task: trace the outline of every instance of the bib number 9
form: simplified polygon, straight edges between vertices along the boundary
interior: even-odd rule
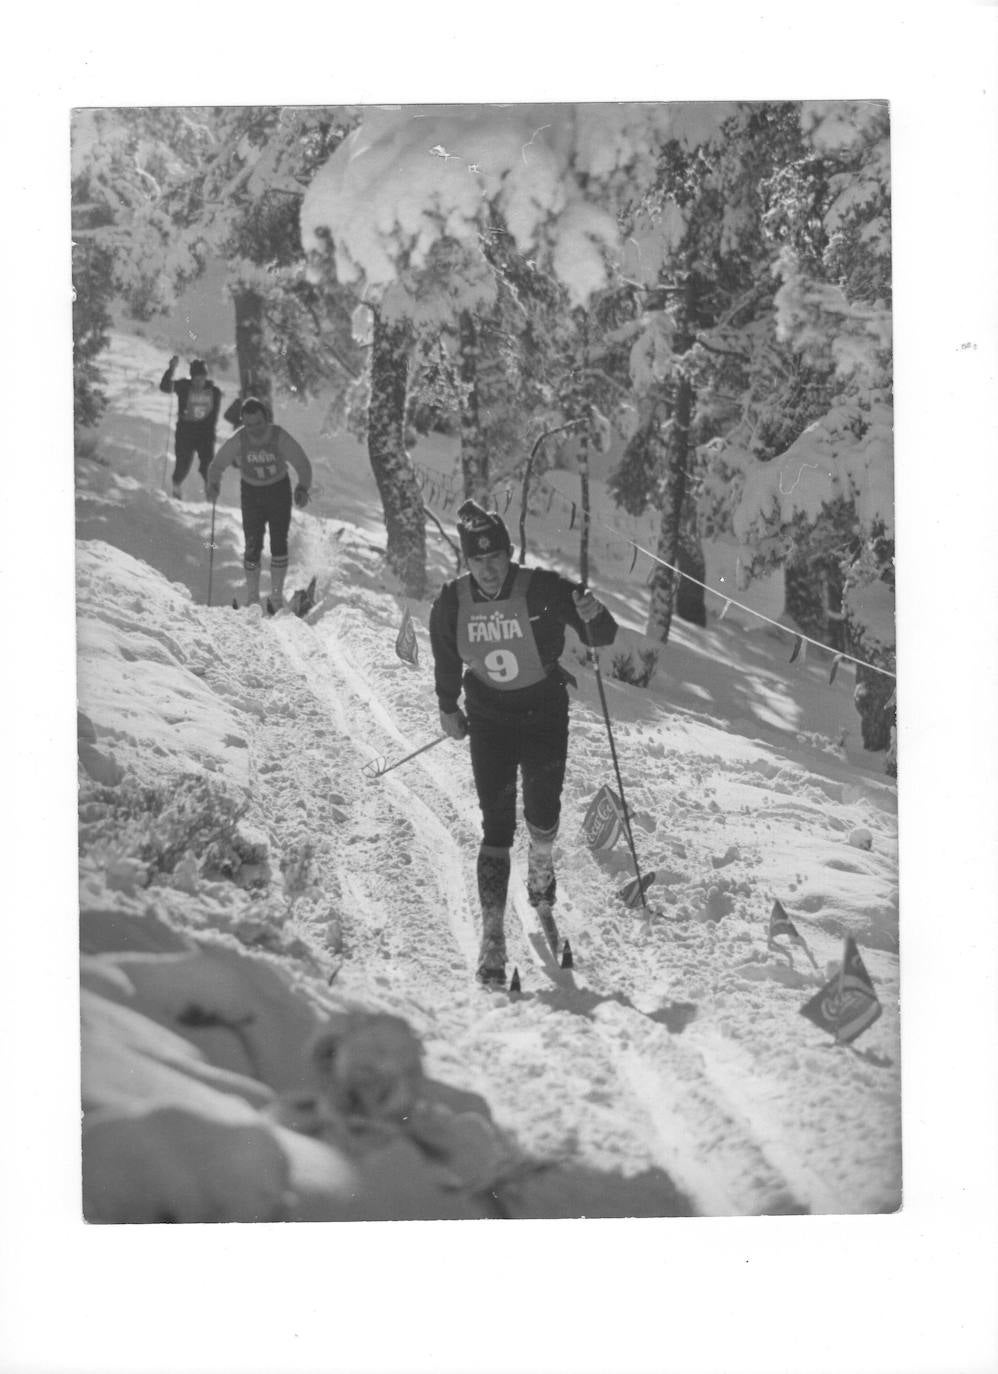
[[[509,682],[515,679],[519,673],[519,665],[515,654],[508,650],[494,650],[485,656],[484,663],[489,676],[497,682]]]

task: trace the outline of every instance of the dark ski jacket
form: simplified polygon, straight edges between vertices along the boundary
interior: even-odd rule
[[[202,420],[191,420],[185,416],[188,398],[192,384],[189,378],[174,379],[168,367],[158,387],[165,394],[176,393],[178,400],[177,431],[214,436],[222,398],[222,392],[214,383],[206,380],[205,387],[211,395],[212,405],[209,415]]]
[[[566,675],[558,660],[564,650],[566,626],[571,626],[582,642],[598,648],[614,642],[618,626],[606,607],[585,627],[572,600],[572,592],[585,590],[583,583],[571,582],[552,570],[532,568],[526,599],[538,652],[548,675],[546,680],[516,691],[495,691],[468,670],[457,650],[458,593],[456,579],[445,583],[430,610],[429,631],[435,666],[435,687],[440,709],[449,715],[458,709],[458,699],[463,686],[467,706],[491,714],[510,715],[542,709],[563,693]],[[519,566],[513,561],[498,600],[508,593]],[[473,602],[487,602],[473,578],[469,578]]]

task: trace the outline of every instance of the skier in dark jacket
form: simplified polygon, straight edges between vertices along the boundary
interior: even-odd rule
[[[208,378],[206,365],[200,358],[191,361],[189,379],[174,380],[174,372],[179,360],[175,354],[171,359],[160,383],[160,390],[167,394],[176,393],[178,403],[175,436],[175,454],[176,460],[172,483],[174,497],[180,499],[182,485],[190,470],[193,458],[197,453],[200,476],[204,478],[214,455],[215,433],[223,392]]]
[[[612,616],[587,588],[548,570],[523,567],[512,561],[512,546],[502,518],[467,500],[459,510],[458,533],[470,572],[444,585],[430,612],[430,635],[435,664],[435,683],[442,729],[455,740],[469,736],[472,768],[483,821],[483,834],[476,865],[482,916],[482,938],[477,976],[481,982],[505,984],[504,916],[516,819],[517,772],[522,776],[524,818],[528,833],[528,897],[538,914],[553,950],[559,939],[552,910],[557,892],[552,850],[558,830],[567,753],[569,707],[565,673],[558,660],[563,650],[567,625],[593,647],[612,643],[618,629]],[[464,711],[458,703],[463,689]]]

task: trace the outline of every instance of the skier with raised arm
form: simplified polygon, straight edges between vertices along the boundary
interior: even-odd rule
[[[458,511],[458,534],[469,572],[445,584],[431,609],[429,626],[441,727],[453,739],[469,738],[472,769],[482,815],[482,837],[477,860],[477,879],[482,918],[482,933],[477,978],[485,984],[504,985],[506,956],[504,920],[516,819],[517,775],[522,778],[523,812],[528,834],[528,900],[535,907],[553,951],[557,951],[558,935],[553,913],[557,889],[552,850],[558,830],[568,745],[569,705],[566,683],[571,679],[559,663],[568,625],[593,648],[612,643],[618,627],[612,616],[585,586],[569,581],[553,571],[522,566],[513,561],[510,537],[502,518],[469,500]]]
[[[289,560],[288,545],[292,505],[302,508],[307,505],[312,478],[311,462],[299,443],[282,427],[271,422],[263,401],[248,397],[241,409],[242,426],[220,447],[206,475],[207,499],[217,501],[224,472],[229,465],[238,467],[241,475],[240,499],[244,537],[244,569],[246,576],[246,606],[259,602],[262,551],[265,533],[269,531],[271,586],[268,601],[272,612],[283,606],[283,589]],[[289,468],[293,469],[298,479],[293,496]]]
[[[181,499],[182,485],[190,470],[194,456],[198,458],[200,476],[205,479],[215,451],[216,427],[223,393],[208,377],[208,368],[203,360],[195,359],[190,363],[189,378],[173,379],[179,359],[175,354],[170,360],[158,387],[164,394],[175,394],[177,398],[177,416],[174,435],[175,465],[172,480],[173,497]]]

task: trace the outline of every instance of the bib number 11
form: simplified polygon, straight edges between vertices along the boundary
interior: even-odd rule
[[[515,679],[519,673],[519,665],[515,654],[508,650],[494,650],[487,654],[484,659],[486,669],[492,679],[498,682],[509,682]]]

